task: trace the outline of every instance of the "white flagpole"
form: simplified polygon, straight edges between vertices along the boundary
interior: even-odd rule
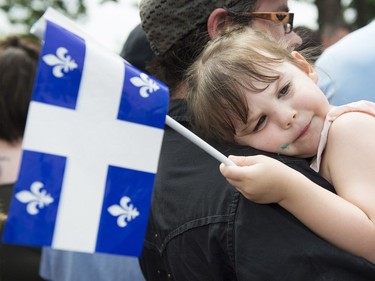
[[[229,166],[235,166],[235,164],[229,159],[213,147],[203,140],[179,123],[169,116],[167,114],[166,119],[166,124],[173,129],[188,139],[208,153],[216,159],[221,162]]]

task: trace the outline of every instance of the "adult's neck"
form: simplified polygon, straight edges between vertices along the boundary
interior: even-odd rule
[[[0,184],[6,184],[15,182],[17,178],[20,165],[22,150],[22,139],[14,143],[10,143],[4,140],[0,140]]]

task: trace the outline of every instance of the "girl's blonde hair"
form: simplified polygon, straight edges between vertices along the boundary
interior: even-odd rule
[[[234,121],[247,123],[249,109],[245,97],[245,92],[250,91],[256,93],[264,91],[267,87],[259,87],[259,82],[268,85],[280,78],[280,73],[275,70],[275,66],[285,62],[289,62],[301,68],[300,62],[293,57],[285,42],[276,42],[265,34],[257,32],[249,27],[236,27],[238,28],[229,30],[218,38],[208,43],[205,49],[192,66],[188,69],[186,78],[188,93],[188,105],[193,117],[196,130],[202,137],[220,142],[234,143],[235,128]]]

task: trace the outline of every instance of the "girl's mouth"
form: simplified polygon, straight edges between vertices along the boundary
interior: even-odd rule
[[[309,129],[311,124],[311,122],[309,122],[309,123],[300,133],[294,141],[296,141],[304,136]]]

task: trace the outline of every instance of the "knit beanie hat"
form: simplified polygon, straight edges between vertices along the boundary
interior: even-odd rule
[[[176,43],[199,25],[207,21],[208,17],[214,9],[222,7],[230,6],[240,1],[238,0],[140,0],[140,15],[143,29],[150,43],[152,49],[156,55],[162,55],[172,47]]]

